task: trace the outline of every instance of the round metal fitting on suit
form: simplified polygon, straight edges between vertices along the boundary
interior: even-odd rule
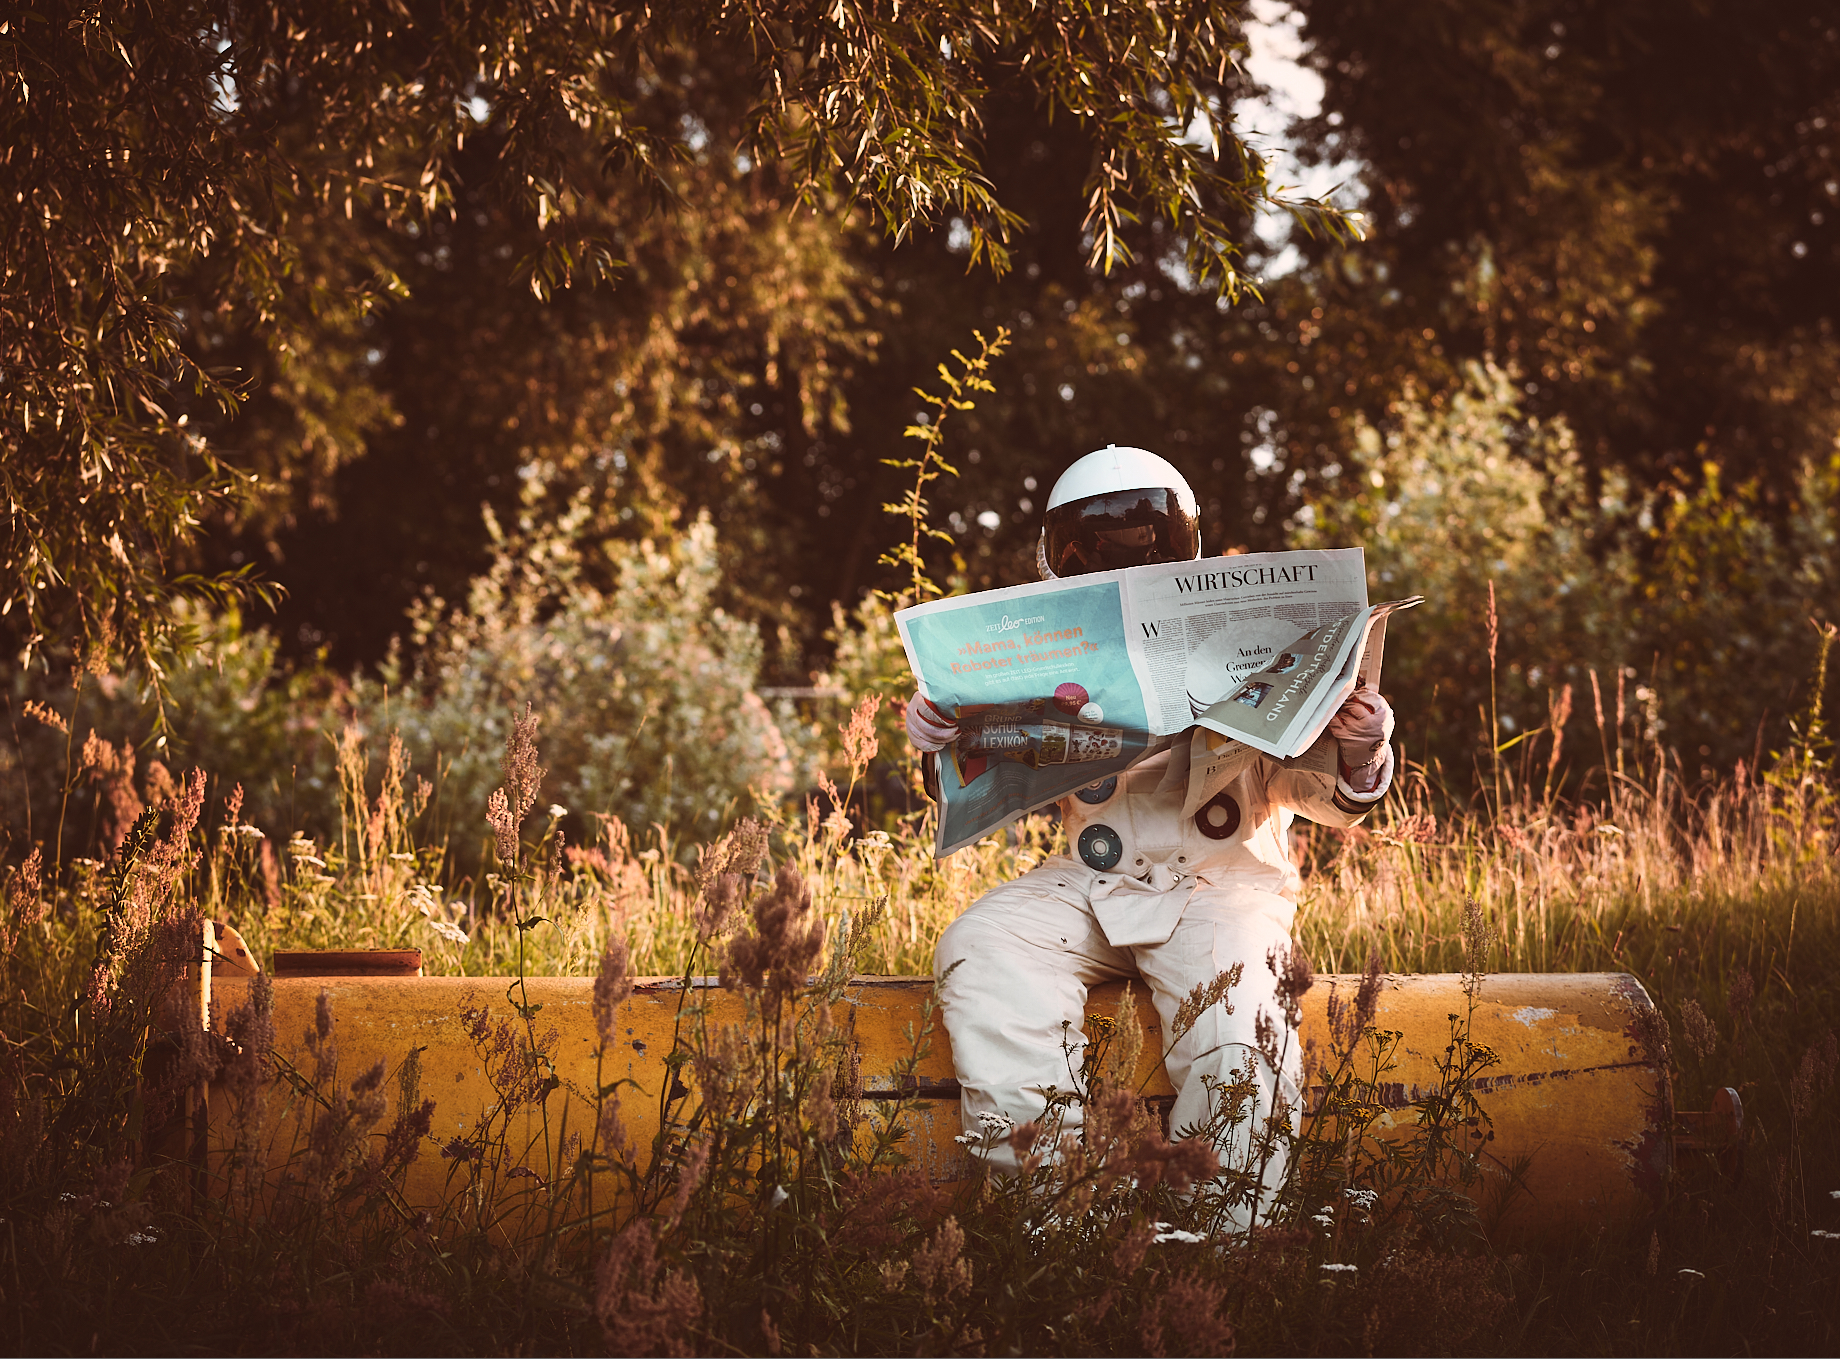
[[[1089,805],[1099,805],[1109,800],[1115,792],[1118,780],[1115,775],[1076,791],[1075,795],[1080,801]]]
[[[1122,857],[1123,847],[1120,836],[1111,828],[1100,823],[1086,827],[1079,837],[1078,848],[1081,860],[1094,870],[1107,871],[1115,867]]]
[[[1238,804],[1229,793],[1222,791],[1197,811],[1193,822],[1202,834],[1213,840],[1223,840],[1232,836],[1239,827],[1241,820],[1241,811]]]

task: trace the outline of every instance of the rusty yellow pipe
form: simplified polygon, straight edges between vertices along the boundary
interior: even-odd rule
[[[1485,979],[1469,1035],[1501,1058],[1475,1085],[1494,1126],[1482,1199],[1498,1205],[1497,1230],[1516,1235],[1627,1222],[1654,1208],[1669,1170],[1672,1113],[1665,1067],[1646,1041],[1655,1009],[1637,980],[1624,974],[1505,974]],[[273,981],[277,1052],[306,1072],[313,1068],[304,1040],[323,990],[332,1004],[341,1085],[382,1058],[390,1075],[392,1102],[407,1095],[394,1084],[411,1049],[420,1049],[418,1097],[435,1099],[434,1136],[442,1142],[468,1133],[496,1100],[481,1056],[462,1029],[461,1010],[483,1004],[495,1021],[516,1018],[506,997],[511,978],[282,976]],[[704,1004],[711,1024],[740,1022],[745,999],[710,984],[685,995],[674,982],[642,982],[620,1011],[615,1044],[596,1067],[599,1039],[591,1012],[592,978],[528,978],[524,1003],[538,1005],[537,1032],[557,1031],[553,1059],[564,1086],[549,1099],[547,1143],[540,1114],[525,1110],[507,1140],[546,1181],[563,1126],[592,1140],[595,1084],[630,1079],[621,1096],[625,1126],[636,1147],[651,1145],[676,1024],[687,1000]],[[1380,1089],[1380,1126],[1405,1130],[1414,1100],[1436,1086],[1453,1013],[1469,1013],[1460,975],[1386,976],[1373,1025],[1405,1035]],[[919,1032],[930,981],[867,977],[851,984],[837,1022],[853,1035],[868,1098],[892,1096],[896,1063],[911,1051],[907,1032]],[[911,1115],[907,1150],[939,1181],[973,1174],[972,1162],[952,1138],[961,1131],[950,1044],[937,1023],[911,1078],[926,1100]],[[305,1143],[312,1112],[305,1101],[278,1085],[269,1098],[262,1135],[273,1167]],[[1351,1002],[1359,977],[1321,977],[1304,1001],[1300,1040],[1327,1049],[1331,993]],[[430,1206],[447,1198],[453,1163],[426,1149],[407,1173],[404,1189],[409,1202]],[[1164,1046],[1153,1009],[1140,1002],[1145,1038],[1140,1078],[1150,1099],[1173,1095],[1157,1060]],[[222,1015],[245,1001],[250,979],[219,976],[213,989]],[[1088,1013],[1112,1014],[1124,984],[1094,988]],[[1526,1160],[1520,1189],[1503,1199],[1509,1168]],[[215,1154],[220,1163],[230,1130],[213,1128]]]

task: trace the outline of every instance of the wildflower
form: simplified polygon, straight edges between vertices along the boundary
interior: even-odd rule
[[[252,824],[241,824],[234,827],[234,834],[256,840],[265,839],[266,835],[260,828]]]
[[[979,1112],[977,1117],[986,1134],[993,1137],[1007,1135],[1013,1126],[1013,1120],[1002,1112]]]
[[[160,1238],[161,1233],[157,1227],[148,1226],[139,1230],[131,1231],[123,1238],[124,1244],[133,1245],[148,1245],[155,1244]]]
[[[1320,1266],[1321,1271],[1336,1275],[1347,1274],[1351,1275],[1358,1273],[1358,1266],[1353,1264],[1339,1263],[1325,1263]]]
[[[1167,1221],[1154,1224],[1157,1233],[1153,1238],[1153,1244],[1177,1243],[1182,1244],[1204,1244],[1208,1238],[1202,1234],[1174,1228]]]
[[[1830,1198],[1840,1200],[1840,1190],[1830,1190]]]
[[[1343,1197],[1349,1201],[1357,1210],[1364,1212],[1370,1212],[1377,1206],[1378,1198],[1376,1192],[1370,1189],[1347,1188],[1342,1191]]]
[[[469,935],[457,926],[445,920],[429,915],[429,925],[438,936],[463,948],[469,944]]]
[[[559,820],[568,815],[568,810],[561,805],[552,803],[548,808],[548,814],[552,819]]]
[[[968,1147],[981,1145],[983,1139],[980,1134],[966,1130],[955,1136],[953,1140],[961,1145]]]
[[[1840,1240],[1840,1232],[1831,1231],[1819,1229],[1811,1230],[1811,1237],[1816,1239],[1833,1240]]]
[[[1329,1210],[1325,1209],[1312,1217],[1311,1221],[1325,1232],[1332,1231],[1334,1224],[1333,1218]]]

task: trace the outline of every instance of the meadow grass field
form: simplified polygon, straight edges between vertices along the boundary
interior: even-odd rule
[[[21,1352],[1216,1353],[1831,1353],[1840,1338],[1840,1139],[1835,1138],[1840,806],[1817,712],[1794,748],[1691,791],[1659,750],[1606,730],[1597,802],[1570,804],[1545,796],[1553,768],[1504,767],[1474,802],[1456,806],[1424,769],[1412,769],[1369,823],[1348,833],[1298,827],[1306,879],[1297,938],[1318,971],[1624,971],[1639,978],[1665,1016],[1677,1107],[1702,1109],[1718,1086],[1741,1091],[1750,1128],[1741,1179],[1686,1154],[1654,1217],[1504,1254],[1433,1178],[1398,1175],[1348,1127],[1306,1129],[1285,1196],[1249,1241],[1219,1231],[1225,1199],[1170,1153],[1094,1052],[1085,1151],[1020,1181],[941,1189],[904,1167],[895,1135],[853,1101],[819,1010],[851,972],[928,974],[937,933],[975,895],[1056,851],[1058,827],[1040,816],[941,862],[924,814],[863,833],[853,789],[874,758],[871,702],[845,731],[849,782],[698,847],[602,819],[593,844],[564,846],[542,804],[535,723],[519,724],[506,754],[506,804],[479,810],[499,844],[491,873],[456,881],[417,828],[427,798],[393,743],[369,756],[355,732],[342,744],[343,824],[320,841],[242,822],[232,770],[183,779],[135,824],[110,862],[81,861],[54,883],[36,855],[7,865],[0,1127],[6,1345]],[[306,1076],[321,1110],[282,1195],[247,1192],[267,1167],[244,1167],[243,1190],[201,1197],[148,1163],[143,1144],[188,1083],[207,1076],[245,1118],[278,1080],[262,1008],[218,1018],[219,1035],[180,1032],[159,999],[202,918],[235,924],[260,960],[276,948],[421,947],[430,973],[599,975],[596,1003],[615,1004],[636,977],[729,972],[763,1022],[757,1044],[696,1030],[683,1039],[697,1113],[649,1149],[624,1146],[617,1092],[603,1092],[600,1128],[560,1151],[575,1171],[546,1185],[482,1173],[504,1149],[488,1126],[468,1146],[438,1144],[406,1106],[389,1122],[377,1073]],[[506,1110],[543,1097],[544,1046],[526,1015],[509,1021],[494,1078]],[[395,1186],[414,1156],[452,1160],[450,1212],[410,1212]],[[560,1204],[541,1239],[513,1246],[489,1225],[534,1194]],[[1365,1184],[1381,1186],[1384,1209],[1311,1228]],[[612,1202],[578,1210],[581,1186],[606,1174],[623,1186]],[[1433,1117],[1422,1134],[1430,1163],[1456,1157]]]

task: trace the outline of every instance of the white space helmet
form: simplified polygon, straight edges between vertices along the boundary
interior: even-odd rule
[[[1197,500],[1187,481],[1169,461],[1142,448],[1109,445],[1078,460],[1063,473],[1050,491],[1036,561],[1043,580],[1156,562],[1195,560],[1201,555]]]

